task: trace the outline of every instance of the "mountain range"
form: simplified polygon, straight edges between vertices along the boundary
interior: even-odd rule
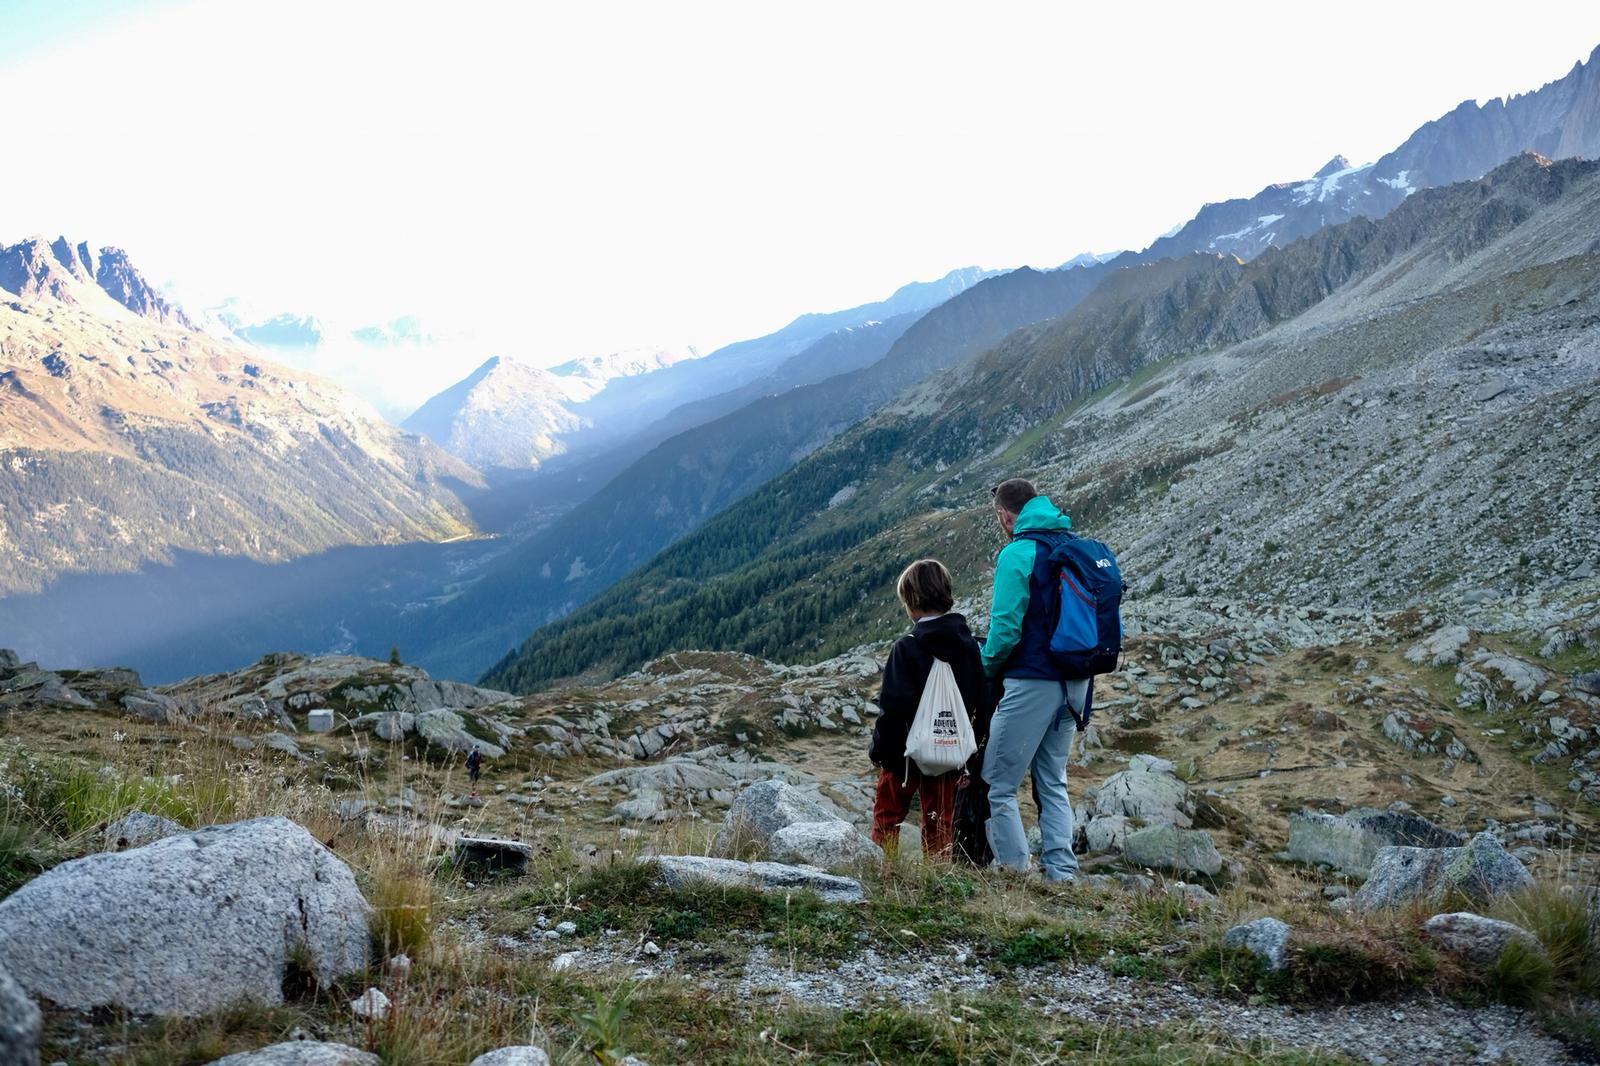
[[[722,648],[786,658],[829,655],[897,627],[892,576],[910,560],[933,549],[961,576],[964,605],[981,615],[981,581],[998,543],[984,488],[1007,476],[1028,475],[1052,491],[1080,527],[1123,548],[1123,570],[1141,592],[1401,607],[1423,589],[1445,597],[1489,586],[1506,596],[1564,580],[1600,553],[1600,505],[1592,465],[1600,443],[1600,164],[1524,155],[1477,181],[1420,191],[1380,221],[1357,218],[1252,259],[1197,254],[1117,269],[1071,311],[1042,326],[1015,332],[974,359],[934,376],[687,536],[584,608],[539,631],[486,675],[487,682],[523,691],[572,674],[621,671],[673,647]]]
[[[1468,380],[1475,336],[1516,355],[1530,344],[1517,330],[1573,329],[1581,354],[1588,293],[1579,283],[1554,312],[1556,263],[1581,283],[1596,232],[1587,170],[1512,156],[1540,145],[1594,155],[1600,127],[1595,57],[1533,94],[1458,107],[1367,168],[1336,159],[1314,177],[1213,206],[1143,251],[1074,257],[1055,270],[960,271],[844,312],[802,316],[777,332],[669,366],[533,368],[496,358],[419,410],[408,425],[470,457],[448,456],[424,437],[361,421],[360,432],[340,430],[338,391],[193,330],[117,256],[34,245],[0,264],[13,304],[53,328],[17,367],[38,394],[68,317],[93,334],[82,351],[115,350],[118,331],[164,330],[225,360],[243,358],[312,403],[282,455],[343,433],[358,443],[338,453],[356,467],[386,446],[410,475],[403,488],[317,458],[292,491],[312,517],[270,521],[295,535],[259,544],[262,509],[231,512],[223,530],[119,532],[109,563],[56,547],[103,540],[95,515],[69,514],[34,484],[9,487],[10,525],[62,513],[48,541],[35,536],[18,557],[36,557],[27,590],[68,569],[117,570],[188,548],[217,560],[171,577],[141,571],[134,602],[169,587],[212,597],[231,580],[270,590],[273,607],[244,617],[219,602],[134,641],[110,618],[75,622],[46,595],[23,607],[0,601],[0,626],[46,617],[37,639],[89,645],[92,658],[157,657],[181,646],[187,673],[254,646],[330,646],[381,654],[394,642],[432,671],[470,678],[492,664],[495,683],[529,688],[574,672],[619,670],[658,650],[691,644],[810,656],[893,631],[896,616],[883,591],[905,552],[935,544],[968,574],[984,570],[993,537],[966,493],[1006,471],[1026,470],[1067,491],[1072,512],[1135,547],[1129,569],[1150,587],[1379,597],[1328,575],[1326,498],[1341,484],[1333,457],[1372,463],[1361,476],[1388,484],[1375,456],[1338,437],[1337,416],[1386,412],[1389,397],[1365,395],[1365,380]],[[1557,376],[1501,389],[1555,429],[1545,444],[1506,431],[1521,451],[1475,448],[1462,469],[1483,473],[1488,453],[1556,496],[1582,494],[1568,459],[1597,451],[1584,407],[1549,407],[1588,371],[1563,347]],[[271,404],[234,418],[244,372],[188,362],[168,367],[165,389],[199,408],[203,437],[248,457],[285,424]],[[1413,538],[1438,563],[1405,563],[1447,594],[1484,579],[1477,543],[1458,524],[1439,522],[1473,549]],[[333,494],[393,499],[416,525],[382,530],[370,516],[337,533],[324,527]],[[277,494],[296,471],[223,466],[205,454],[182,486],[258,484]],[[1430,399],[1414,399],[1415,439],[1448,455],[1469,420]],[[260,571],[224,558],[285,559],[325,546],[458,537],[477,527],[499,538],[334,553]],[[1413,460],[1405,425],[1378,420],[1360,444]],[[1555,573],[1578,557],[1570,542],[1528,553]],[[536,464],[530,474],[486,484],[475,468]],[[107,419],[128,403],[121,383],[103,387]],[[58,602],[94,602],[96,586],[86,577]],[[1292,471],[1296,496],[1274,496],[1266,482]],[[84,432],[106,432],[80,407],[65,423]],[[1177,500],[1212,519],[1191,529]],[[1325,436],[1300,437],[1301,414]],[[1292,531],[1316,558],[1290,550]],[[1315,458],[1288,463],[1283,447]]]
[[[338,387],[263,360],[259,353],[201,332],[150,286],[121,251],[35,238],[0,249],[0,522],[0,593],[35,592],[66,571],[117,572],[168,559],[182,549],[280,561],[343,544],[369,544],[464,535],[471,530],[469,515],[447,482],[466,487],[482,483],[475,470],[422,439],[395,428]]]
[[[1162,258],[1195,251],[1230,253],[1248,260],[1273,245],[1282,246],[1327,226],[1358,217],[1381,218],[1418,189],[1475,179],[1517,153],[1532,151],[1549,158],[1597,157],[1600,147],[1600,47],[1584,62],[1578,62],[1566,76],[1534,91],[1483,103],[1467,100],[1448,113],[1420,127],[1398,147],[1370,164],[1354,166],[1340,154],[1307,179],[1271,185],[1251,197],[1205,205],[1193,220],[1149,246],[1144,258]]]

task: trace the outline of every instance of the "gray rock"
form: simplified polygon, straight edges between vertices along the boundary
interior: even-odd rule
[[[1486,402],[1499,396],[1505,392],[1509,386],[1507,381],[1503,376],[1495,375],[1486,380],[1473,394],[1473,399],[1478,402]]]
[[[1489,900],[1532,885],[1534,880],[1519,860],[1505,851],[1494,836],[1486,832],[1477,834],[1466,846],[1453,848],[1385,847],[1378,852],[1368,879],[1351,899],[1359,909],[1401,906],[1416,901],[1440,899],[1449,891],[1458,891],[1475,900]]]
[[[428,744],[452,752],[465,753],[477,746],[484,758],[497,758],[505,756],[505,750],[499,746],[474,736],[465,727],[466,723],[462,716],[448,709],[437,709],[418,713],[414,720],[414,727],[418,736]]]
[[[1165,894],[1185,904],[1206,905],[1212,905],[1218,902],[1217,897],[1203,886],[1177,881],[1167,886]]]
[[[1089,821],[1085,829],[1086,846],[1090,852],[1118,852],[1122,850],[1123,844],[1129,829],[1129,821],[1124,815],[1100,815]]]
[[[541,1048],[529,1045],[502,1048],[485,1053],[472,1060],[469,1066],[551,1066],[551,1061],[547,1053]]]
[[[399,741],[414,730],[416,717],[413,713],[392,711],[364,714],[351,721],[352,728],[369,729],[380,739],[391,742]]]
[[[303,828],[284,818],[262,818],[169,837],[130,851],[100,853],[56,866],[0,902],[0,965],[31,994],[69,1008],[121,1007],[136,1013],[189,1016],[207,1013],[246,998],[269,1004],[281,1003],[284,978],[293,957],[304,956],[318,981],[329,982],[366,966],[368,908],[348,867]]]
[[[749,840],[766,847],[777,830],[796,824],[841,821],[836,810],[823,806],[817,797],[781,780],[773,779],[753,783],[738,794],[725,816],[713,848],[717,854],[729,854],[741,840]]]
[[[1458,847],[1466,842],[1461,835],[1445,829],[1412,812],[1360,808],[1340,815],[1304,810],[1290,815],[1287,853],[1291,859],[1311,864],[1327,864],[1342,872],[1365,873],[1371,869],[1374,858],[1382,847],[1393,845],[1430,848]]]
[[[1222,871],[1223,861],[1210,836],[1203,830],[1188,830],[1169,825],[1155,825],[1129,832],[1123,842],[1123,853],[1129,861],[1141,866],[1183,872],[1194,871],[1213,876]]]
[[[369,987],[358,997],[349,1004],[351,1011],[358,1017],[375,1021],[381,1021],[387,1018],[392,1006],[390,999],[382,990],[375,987]]]
[[[644,858],[640,861],[655,863],[664,882],[675,887],[696,883],[707,883],[731,887],[744,887],[773,892],[812,891],[827,903],[855,903],[865,901],[864,890],[859,882],[850,878],[829,874],[811,867],[767,862],[748,863],[729,859],[687,855]]]
[[[21,661],[17,653],[13,649],[0,648],[0,676],[6,675],[19,669],[21,665]]]
[[[282,753],[298,760],[304,760],[308,758],[301,751],[294,739],[285,734],[278,732],[270,732],[261,736],[260,743],[270,749]]]
[[[377,1055],[361,1051],[343,1044],[305,1040],[291,1040],[253,1051],[236,1053],[214,1061],[208,1066],[381,1066],[381,1060]]]
[[[1286,962],[1287,943],[1292,930],[1288,924],[1274,917],[1264,917],[1259,919],[1230,928],[1224,935],[1223,942],[1225,947],[1242,948],[1263,959],[1271,970],[1281,970]]]
[[[104,850],[123,850],[140,847],[158,840],[190,832],[187,828],[176,822],[164,817],[140,811],[134,811],[107,824],[102,834]]]
[[[336,801],[334,809],[337,817],[343,821],[350,821],[361,817],[374,808],[375,804],[363,798],[347,798]]]
[[[1099,786],[1094,803],[1097,816],[1122,815],[1140,820],[1149,825],[1168,825],[1186,829],[1191,826],[1194,804],[1185,783],[1170,773],[1150,769],[1148,763],[1111,775]]]
[[[1462,651],[1472,638],[1467,627],[1459,625],[1445,626],[1409,647],[1405,654],[1406,659],[1415,664],[1437,666],[1452,665],[1458,662]]]
[[[333,710],[325,708],[311,710],[307,712],[307,728],[313,732],[329,732],[334,728],[335,718]]]
[[[668,813],[664,795],[659,790],[646,788],[638,791],[627,799],[615,805],[613,812],[616,817],[629,821],[646,821],[660,819]]]
[[[1423,926],[1424,934],[1477,968],[1486,969],[1492,967],[1511,943],[1517,942],[1533,953],[1545,954],[1545,948],[1531,932],[1512,923],[1489,918],[1470,912],[1457,912],[1434,915]]]
[[[4,970],[0,968],[0,1064],[7,1066],[37,1066],[39,1061],[38,1048],[42,1026],[42,1016],[38,1007],[26,993]]]
[[[1577,691],[1593,695],[1600,695],[1600,671],[1592,671],[1574,676],[1571,680],[1571,687]]]
[[[768,856],[776,862],[808,865],[830,870],[848,867],[864,862],[881,861],[884,857],[883,851],[850,823],[835,820],[827,822],[805,822],[786,826],[773,833],[768,842]]]
[[[165,694],[146,689],[126,693],[121,699],[121,706],[131,714],[149,721],[165,724],[179,721],[183,716],[178,702]]]
[[[454,862],[459,869],[495,872],[507,872],[518,875],[525,873],[532,853],[532,847],[526,843],[499,838],[462,836],[456,840],[454,855]]]

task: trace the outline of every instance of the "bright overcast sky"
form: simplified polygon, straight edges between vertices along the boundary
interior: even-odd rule
[[[254,0],[219,2],[0,0],[0,99],[6,100],[7,152],[0,174],[0,241],[40,232],[124,246],[157,282],[358,323],[416,312],[438,330],[470,330],[542,362],[648,343],[712,345],[774,329],[800,312],[850,306],[961,265],[1055,265],[1080,251],[1142,246],[1207,201],[1250,194],[1269,182],[1306,177],[1337,152],[1368,162],[1459,102],[1530,90],[1563,75],[1600,41],[1600,4],[1265,3],[444,3]]]

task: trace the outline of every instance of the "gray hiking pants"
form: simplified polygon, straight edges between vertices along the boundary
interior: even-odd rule
[[[989,787],[990,816],[985,826],[996,864],[1020,870],[1029,868],[1029,850],[1019,811],[1017,795],[1025,772],[1031,771],[1038,802],[1042,844],[1041,861],[1046,879],[1057,880],[1073,877],[1078,865],[1072,850],[1074,820],[1066,785],[1067,760],[1077,728],[1065,700],[1081,711],[1088,688],[1088,681],[1062,682],[1036,679],[1006,678],[1003,695],[993,715],[981,775]]]

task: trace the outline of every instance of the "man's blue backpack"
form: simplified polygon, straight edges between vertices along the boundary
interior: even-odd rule
[[[1041,540],[1051,549],[1050,562],[1059,572],[1059,601],[1057,619],[1049,644],[1050,661],[1065,679],[1081,679],[1116,670],[1121,652],[1122,630],[1120,611],[1124,585],[1114,553],[1105,543],[1068,533]]]

